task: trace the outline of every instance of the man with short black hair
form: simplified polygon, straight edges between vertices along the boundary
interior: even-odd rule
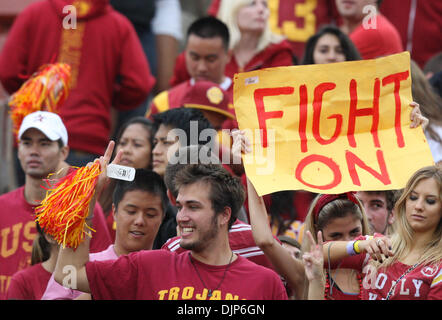
[[[141,169],[136,169],[134,181],[117,180],[113,195],[112,213],[116,222],[116,236],[114,244],[112,244],[105,250],[101,252],[90,254],[90,261],[116,260],[119,256],[142,250],[152,250],[155,238],[165,214],[165,210],[168,204],[168,199],[166,193],[166,188],[162,179],[158,174],[149,170]],[[81,292],[66,288],[56,282],[52,276],[41,300],[70,300],[75,299],[80,296]],[[81,299],[90,298],[84,294]]]
[[[203,80],[212,82],[218,85],[227,92],[231,92],[233,88],[232,83],[232,79],[224,75],[226,64],[230,61],[229,44],[229,32],[227,26],[221,21],[213,17],[205,17],[197,20],[188,28],[186,40],[186,45],[184,53],[186,69],[191,78],[157,95],[153,100],[149,110],[147,111],[146,116],[150,118],[154,114],[162,112],[172,108],[180,107],[184,96],[195,83]]]
[[[12,275],[19,270],[30,266],[32,243],[37,234],[35,221],[34,210],[46,196],[47,188],[51,186],[45,181],[49,174],[56,174],[49,179],[62,178],[71,170],[65,160],[69,154],[68,135],[65,125],[57,114],[44,111],[39,111],[30,114],[24,118],[18,133],[18,158],[25,174],[25,185],[15,190],[0,196],[0,206],[1,210],[0,217],[0,299],[4,299]],[[112,243],[101,207],[98,203],[93,209],[94,213],[92,224],[95,231],[91,246],[91,252],[96,252],[104,250]],[[49,280],[50,273],[47,274]]]
[[[154,137],[152,153],[152,162],[153,170],[163,177],[169,161],[168,154],[172,156],[179,147],[202,144],[215,144],[216,138],[216,132],[213,128],[210,123],[203,115],[201,111],[197,109],[179,108],[175,109],[171,109],[165,112],[154,115],[154,124],[157,129]],[[212,129],[207,131],[208,136],[202,134],[205,129]]]

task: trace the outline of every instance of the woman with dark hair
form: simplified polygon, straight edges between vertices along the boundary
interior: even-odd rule
[[[136,169],[142,169],[140,168],[151,170],[152,166],[152,150],[154,131],[154,125],[149,119],[140,116],[132,118],[125,122],[120,128],[116,137],[116,143],[115,154],[117,154],[119,150],[123,150],[121,165],[132,167]],[[111,213],[112,200],[112,196],[115,186],[115,180],[111,179],[108,186],[103,191],[100,197],[99,201],[106,216],[106,220],[108,225],[112,240],[113,242],[115,239],[115,228],[113,216]]]
[[[302,62],[303,65],[310,64],[320,64],[337,62],[361,60],[362,59],[357,49],[349,37],[338,28],[332,25],[326,25],[320,29],[317,33],[309,38],[306,44],[304,55]]]
[[[59,247],[55,240],[54,240],[43,232],[38,223],[36,223],[37,235],[33,242],[31,258],[31,266],[17,272],[12,276],[8,290],[6,294],[6,299],[11,300],[40,300],[45,290],[52,273],[54,271],[57,260]]]

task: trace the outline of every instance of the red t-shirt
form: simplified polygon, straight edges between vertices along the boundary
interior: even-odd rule
[[[287,295],[285,289],[278,275],[271,270],[255,264],[240,256],[230,264],[229,269],[225,272],[226,266],[213,266],[202,263],[194,259],[192,264],[190,258],[190,253],[178,254],[162,250],[155,250],[151,251],[141,251],[122,256],[115,261],[93,261],[86,264],[87,276],[93,299],[166,300],[208,300],[208,289],[213,289],[211,300],[287,300]],[[202,284],[201,277],[208,288]],[[225,279],[221,280],[225,273]]]
[[[364,273],[364,277],[362,283],[362,300],[384,300],[387,296],[394,283],[411,267],[400,262],[396,262],[387,268],[377,269],[368,263],[369,259],[369,254],[361,254],[349,257],[341,261],[342,268],[351,268]],[[389,300],[442,300],[442,264],[439,262],[437,266],[429,265],[418,266],[403,277],[397,284]],[[355,238],[361,240],[367,239],[367,236]]]
[[[0,196],[0,207],[2,211],[0,217],[0,300],[4,298],[13,274],[18,271],[30,266],[33,241],[37,233],[35,222],[34,212],[35,206],[30,205],[26,200],[24,196],[24,186]],[[99,252],[105,250],[111,243],[111,241],[104,216],[101,206],[97,203],[94,210],[93,227],[96,231],[93,235],[90,247],[91,252]]]
[[[364,28],[363,24],[359,25],[349,36],[357,48],[363,59],[372,59],[396,53],[402,52],[403,48],[400,36],[396,28],[382,15],[378,14],[376,17],[376,27],[372,29],[370,28]]]
[[[230,62],[226,66],[225,71],[225,75],[233,79],[235,74],[241,72],[246,72],[266,68],[276,67],[283,66],[289,66],[293,65],[293,52],[289,42],[285,40],[281,41],[281,42],[268,45],[265,49],[258,53],[249,61],[245,67],[241,68],[238,65],[234,55],[232,54]]]
[[[425,63],[434,55],[442,51],[442,1],[393,0],[382,1],[380,8],[381,13],[396,27],[401,37],[403,48],[410,52],[411,58],[417,62],[421,68],[424,68]]]
[[[68,131],[70,148],[100,155],[104,153],[111,133],[111,106],[119,110],[126,110],[136,108],[145,100],[155,83],[155,78],[151,75],[147,60],[137,35],[130,21],[111,7],[107,0],[89,0],[87,4],[76,11],[76,28],[63,28],[64,18],[65,7],[75,2],[74,0],[49,0],[35,2],[30,5],[17,16],[7,38],[0,55],[0,80],[7,91],[12,93],[19,89],[24,80],[22,75],[31,75],[44,64],[58,62],[68,63],[71,67],[71,89],[67,99],[58,112]]]
[[[419,266],[410,272],[399,281],[396,286],[389,300],[442,300],[442,266],[439,262],[439,266]],[[386,298],[393,284],[411,267],[400,262],[396,262],[387,269],[382,269],[372,273],[367,273],[363,283],[364,288],[362,298],[368,300],[380,300]]]
[[[40,300],[42,296],[46,289],[49,280],[52,274],[43,268],[41,263],[39,263],[19,271],[12,276],[9,287],[6,294],[6,299],[31,300]]]
[[[271,263],[260,248],[256,244],[253,237],[251,226],[237,219],[229,231],[229,243],[233,252],[259,265],[269,268],[274,269],[273,265]],[[161,249],[175,252],[179,254],[188,251],[180,246],[181,237],[177,236],[170,239],[163,245]]]

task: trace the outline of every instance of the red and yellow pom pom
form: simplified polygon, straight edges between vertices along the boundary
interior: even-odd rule
[[[69,92],[71,76],[71,68],[68,64],[62,63],[48,64],[44,65],[25,82],[11,97],[9,102],[10,114],[13,125],[14,135],[17,136],[20,126],[24,118],[29,114],[38,111],[47,111],[57,113],[60,105],[65,101],[68,96]]]
[[[95,192],[95,187],[101,172],[100,165],[97,160],[92,166],[80,168],[69,174],[55,185],[54,188],[49,189],[47,194],[40,206],[36,208],[36,220],[44,231],[55,239],[63,248],[67,247],[75,249],[84,240],[85,234],[92,237],[91,232],[85,231],[84,227],[95,232],[93,229],[86,224],[86,219],[89,214],[89,204]]]

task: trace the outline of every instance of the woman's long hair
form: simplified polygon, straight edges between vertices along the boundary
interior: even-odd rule
[[[433,130],[433,125],[442,126],[442,98],[436,93],[420,68],[412,59],[411,64],[412,92],[413,100],[419,103],[422,114],[429,119],[429,124],[426,129],[427,134],[434,140],[442,144],[442,138]]]
[[[46,240],[44,233],[38,223],[36,223],[37,235],[33,242],[31,256],[31,265],[34,265],[45,261],[49,259],[51,252],[52,245]]]
[[[409,180],[402,194],[395,205],[395,220],[394,224],[395,232],[392,236],[391,240],[392,244],[392,249],[395,254],[394,256],[386,260],[381,264],[374,262],[373,264],[379,267],[387,267],[391,265],[407,254],[411,247],[414,239],[414,232],[407,219],[406,214],[406,202],[410,194],[419,182],[425,179],[433,178],[438,185],[439,201],[442,201],[442,166],[438,165],[423,167],[413,174],[413,175]],[[431,240],[427,245],[423,253],[418,262],[424,265],[431,264],[439,264],[442,259],[442,219],[441,219]]]
[[[250,4],[253,0],[223,0],[220,6],[217,17],[226,24],[229,30],[230,36],[230,40],[229,49],[234,49],[239,42],[241,38],[241,31],[239,30],[237,18],[239,9],[245,6]],[[273,43],[278,43],[285,39],[285,37],[276,34],[271,31],[268,21],[266,27],[261,35],[260,39],[256,48],[256,52],[259,52],[263,50],[269,45]]]

